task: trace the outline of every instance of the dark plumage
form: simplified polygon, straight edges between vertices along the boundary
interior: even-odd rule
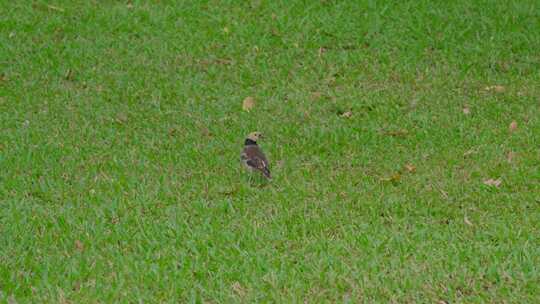
[[[244,148],[241,154],[241,160],[244,165],[248,170],[253,171],[258,171],[262,173],[267,179],[271,179],[268,160],[257,143],[258,139],[263,137],[260,132],[251,132],[247,137],[244,144]]]

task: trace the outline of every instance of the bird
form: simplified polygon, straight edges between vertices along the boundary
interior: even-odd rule
[[[263,137],[261,132],[256,131],[248,134],[245,140],[243,149],[240,157],[243,164],[247,170],[251,172],[255,171],[259,171],[266,179],[271,180],[271,174],[269,168],[269,163],[267,159],[262,150],[256,142]]]

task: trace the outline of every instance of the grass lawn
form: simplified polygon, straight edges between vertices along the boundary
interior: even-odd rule
[[[416,303],[540,303],[540,3],[536,1],[263,1],[35,1],[2,1],[0,9],[0,301],[12,303],[178,302],[211,303],[291,302]],[[268,186],[249,183],[238,160],[246,133],[258,130],[266,136],[260,144],[269,158],[274,179]],[[242,101],[250,95],[256,102],[251,112],[242,111]]]

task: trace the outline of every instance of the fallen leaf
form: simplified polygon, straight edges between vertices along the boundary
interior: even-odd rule
[[[489,86],[485,87],[485,90],[488,91],[492,91],[498,93],[502,93],[506,90],[504,86],[498,85],[492,85],[494,86]]]
[[[449,195],[448,192],[444,191],[443,189],[439,189],[439,191],[443,197],[444,199],[448,199]]]
[[[180,133],[181,129],[177,127],[172,127],[168,129],[168,134],[169,136],[173,136]]]
[[[323,54],[327,51],[326,48],[322,47],[320,47],[318,51],[318,56],[321,57],[322,57]]]
[[[397,137],[403,137],[408,135],[408,131],[404,129],[400,129],[402,130],[388,131],[387,131],[382,132],[386,135]]]
[[[516,155],[515,152],[509,151],[511,152],[508,152],[506,159],[508,163],[512,163]]]
[[[388,182],[396,183],[400,181],[401,177],[401,174],[398,172],[397,172],[392,175],[388,177],[382,178],[381,177],[381,181]]]
[[[463,157],[467,157],[473,154],[479,153],[476,150],[472,149],[471,149],[467,151],[463,154]]]
[[[59,289],[58,292],[58,303],[62,304],[66,304],[71,303],[66,299],[65,292],[61,289]]]
[[[250,112],[253,107],[254,107],[255,103],[255,101],[253,97],[247,96],[243,101],[242,109],[245,111]]]
[[[223,30],[224,33],[228,34],[229,32],[229,31],[228,27],[224,27]]]
[[[261,0],[252,0],[251,3],[251,8],[256,9],[259,7],[260,7],[261,3]]]
[[[65,79],[70,81],[73,80],[74,76],[73,70],[72,69],[68,69],[65,74],[64,77]]]
[[[416,167],[414,165],[410,164],[406,164],[405,167],[406,170],[410,173],[414,173],[416,171]]]
[[[350,118],[352,116],[352,112],[351,111],[347,111],[343,113],[340,115],[340,116],[344,118]]]
[[[226,196],[234,194],[236,191],[236,189],[232,188],[225,188],[218,190],[218,194],[219,193],[223,195],[228,195]]]
[[[512,121],[509,126],[509,131],[512,132],[516,130],[517,128],[517,123],[516,121]]]
[[[216,64],[226,65],[230,65],[234,62],[232,60],[224,58],[218,58],[214,60],[215,65]]]
[[[463,112],[465,115],[469,115],[470,113],[470,109],[466,104],[463,108]]]
[[[241,297],[244,297],[246,293],[245,289],[243,288],[239,282],[234,282],[231,286],[231,287],[236,294]]]
[[[499,179],[491,179],[491,178],[483,181],[484,184],[490,186],[499,187],[501,185],[502,181],[499,177]]]
[[[317,100],[321,98],[322,97],[322,93],[318,91],[312,93],[312,98],[315,100]]]
[[[472,222],[466,217],[468,216],[465,216],[464,219],[465,224],[469,226],[473,226]]]
[[[120,113],[116,116],[115,121],[117,123],[122,124],[128,121],[128,117],[127,114],[123,113]]]
[[[75,243],[75,247],[78,249],[76,250],[83,251],[84,247],[83,243],[79,240],[76,240]]]
[[[64,12],[65,10],[63,8],[51,5],[47,5],[48,8],[52,10],[54,10],[60,12]]]
[[[212,136],[212,132],[207,128],[205,127],[201,127],[201,133],[205,136],[210,137]]]

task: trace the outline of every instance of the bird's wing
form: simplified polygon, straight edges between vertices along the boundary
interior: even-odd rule
[[[255,157],[247,160],[246,163],[250,166],[260,170],[267,168],[267,165],[265,161],[259,158]]]
[[[245,161],[247,165],[261,171],[266,175],[269,175],[269,165],[267,160],[264,154],[258,146],[252,147],[246,147],[243,152],[241,157]]]

